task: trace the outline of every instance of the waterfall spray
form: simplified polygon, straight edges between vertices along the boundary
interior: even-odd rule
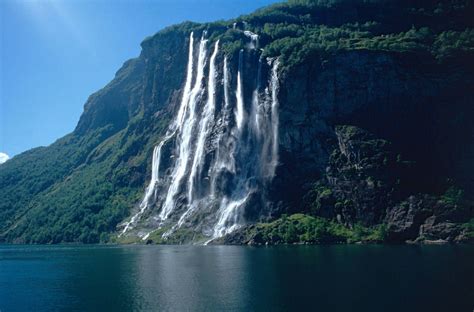
[[[259,45],[259,36],[256,34],[250,31],[246,30],[245,32],[244,30],[244,35],[251,39],[250,46],[251,49],[257,49]]]
[[[257,139],[260,138],[261,134],[262,115],[263,115],[262,107],[260,103],[260,98],[259,94],[260,88],[260,83],[261,71],[262,63],[260,58],[258,66],[256,81],[256,86],[253,92],[252,97],[252,106],[251,113],[252,117],[250,118],[252,127],[252,129],[257,137]]]
[[[271,73],[270,85],[271,89],[271,97],[272,101],[271,110],[272,139],[272,146],[270,176],[272,178],[275,174],[275,170],[278,163],[278,138],[279,116],[278,111],[279,107],[278,96],[277,96],[279,89],[278,70],[279,64],[279,60],[277,57],[273,62]]]
[[[237,77],[237,81],[236,100],[237,105],[235,114],[235,118],[237,126],[238,129],[241,130],[243,125],[245,112],[244,111],[244,102],[243,98],[242,79],[243,55],[243,51],[242,49],[239,53],[239,61]]]
[[[209,76],[208,81],[208,100],[204,109],[199,126],[199,132],[196,149],[188,182],[188,202],[192,202],[194,190],[194,184],[196,176],[200,174],[202,169],[205,143],[211,129],[215,111],[215,84],[216,76],[215,61],[218,51],[219,40],[215,44],[215,48],[210,60]]]
[[[206,59],[206,48],[207,40],[203,36],[200,41],[197,74],[195,84],[189,97],[188,109],[187,112],[183,118],[183,125],[179,127],[182,128],[178,139],[179,149],[179,154],[177,159],[177,163],[173,171],[171,184],[167,193],[166,198],[159,216],[160,220],[166,220],[174,208],[175,206],[175,197],[178,193],[181,182],[187,170],[191,152],[192,134],[196,120],[196,104],[202,95],[203,89],[204,70]]]
[[[125,226],[120,235],[120,236],[127,232],[143,213],[144,213],[148,206],[151,196],[154,194],[155,188],[159,178],[158,174],[160,157],[161,155],[161,148],[163,144],[161,143],[153,149],[152,167],[152,174],[150,182],[146,189],[145,195],[141,202],[139,206],[140,210],[134,215],[132,217],[129,222],[127,222]]]
[[[184,115],[189,98],[190,88],[192,79],[193,61],[194,32],[191,32],[189,40],[188,58],[186,79],[181,102],[176,119],[171,125],[161,142],[153,149],[152,168],[152,174],[150,182],[146,189],[145,195],[139,206],[140,209],[126,224],[120,235],[120,236],[127,232],[131,227],[146,210],[148,207],[151,197],[156,192],[156,185],[159,179],[159,174],[161,155],[161,149],[166,142],[173,137],[176,132],[176,128],[181,126],[183,115]]]
[[[158,213],[148,219],[152,225],[142,239],[146,240],[152,232],[159,228],[168,229],[162,236],[166,238],[182,226],[193,216],[197,216],[206,223],[199,230],[210,239],[206,243],[230,233],[245,224],[244,212],[248,205],[265,201],[264,194],[260,188],[273,178],[278,161],[278,112],[279,106],[277,94],[279,89],[278,73],[279,59],[268,59],[268,65],[271,69],[267,78],[262,77],[262,67],[267,65],[259,58],[256,78],[244,71],[244,49],[239,51],[238,65],[235,79],[231,79],[231,71],[226,55],[223,59],[222,80],[218,80],[219,65],[216,61],[219,51],[219,40],[215,44],[209,59],[208,77],[204,75],[208,57],[206,33],[204,32],[199,43],[199,49],[196,66],[193,59],[193,50],[194,42],[193,33],[190,34],[186,79],[179,108],[163,139],[153,150],[152,176],[140,205],[140,209],[125,226],[122,234],[133,228],[152,202],[162,206]],[[159,172],[162,147],[174,137],[173,167],[166,171],[170,174],[160,181]],[[251,39],[246,49],[258,49],[258,35],[248,31],[244,31],[244,35]],[[254,87],[251,98],[245,99],[243,76],[247,78],[245,86]],[[218,81],[223,83],[223,100],[217,96]],[[253,62],[259,53],[254,51],[246,58]]]
[[[278,59],[274,59],[269,63],[272,67],[269,79],[269,87],[271,90],[271,107],[266,116],[261,116],[263,124],[261,128],[272,133],[266,137],[260,150],[263,155],[271,154],[270,167],[267,174],[261,175],[265,172],[264,168],[269,165],[266,157],[260,157],[257,163],[249,163],[252,152],[245,149],[240,149],[241,155],[236,156],[240,158],[241,174],[238,178],[233,193],[230,197],[226,196],[223,197],[218,211],[218,218],[213,230],[212,238],[206,242],[206,244],[216,238],[221,237],[232,232],[242,225],[243,217],[243,213],[242,209],[246,204],[255,189],[248,181],[260,177],[263,179],[273,178],[278,159],[278,99],[277,94],[279,86],[278,81],[278,69],[279,63]],[[259,80],[257,79],[256,89],[253,94],[253,104],[256,118],[259,118],[259,111],[264,115],[264,110],[260,107],[258,98]],[[257,145],[263,143],[258,143],[258,133],[254,133],[257,137],[247,139],[246,146],[252,142]],[[271,151],[265,152],[269,147],[271,141]]]
[[[180,130],[183,124],[183,119],[186,113],[186,109],[188,105],[190,95],[192,79],[193,69],[193,52],[194,44],[193,31],[190,36],[187,70],[185,86],[184,86],[182,98],[179,110],[178,111],[177,116],[175,120],[172,125],[173,130],[178,127]]]
[[[235,174],[235,165],[234,152],[235,143],[234,136],[228,131],[220,130],[217,140],[218,144],[216,149],[216,153],[212,165],[209,170],[210,182],[210,197],[215,197],[216,193],[216,185],[218,176],[224,171],[230,172]],[[221,127],[228,127],[230,123],[230,112],[229,81],[229,73],[227,57],[224,57],[223,74],[223,83],[224,103],[221,115]]]
[[[195,183],[196,176],[199,176],[202,170],[205,144],[211,129],[215,111],[215,86],[216,74],[215,61],[218,51],[219,40],[215,44],[214,51],[211,57],[210,62],[208,84],[208,99],[205,107],[203,111],[199,125],[199,132],[194,157],[188,182],[188,208],[180,218],[178,222],[178,227],[180,227],[186,218],[192,211],[195,206],[193,203],[193,197],[195,190]]]

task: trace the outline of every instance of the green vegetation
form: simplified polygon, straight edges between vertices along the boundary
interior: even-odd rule
[[[280,56],[285,69],[303,62],[309,57],[325,56],[339,51],[364,50],[419,53],[436,58],[440,62],[464,53],[474,53],[474,33],[468,12],[473,4],[442,2],[422,6],[378,1],[365,2],[296,0],[274,5],[238,19],[247,21],[247,27],[261,36],[261,41],[264,48],[264,56]],[[350,14],[356,10],[357,14]],[[455,24],[457,29],[452,29]]]
[[[325,185],[316,183],[310,190],[305,197],[305,201],[309,203],[309,210],[312,215],[320,215],[324,213],[323,210],[325,205],[332,206],[339,204],[334,202],[332,189]]]
[[[468,222],[466,223],[462,226],[465,231],[466,231],[466,235],[469,240],[474,240],[474,218],[473,218]]]
[[[92,243],[114,241],[125,242],[116,238],[117,225],[127,218],[140,200],[149,177],[153,147],[163,134],[171,117],[167,106],[179,93],[185,71],[186,39],[193,30],[198,37],[207,29],[211,43],[219,39],[233,67],[238,66],[232,60],[249,41],[241,30],[249,30],[258,34],[263,57],[280,57],[284,72],[311,59],[323,60],[334,54],[349,51],[376,51],[382,53],[406,53],[415,54],[439,63],[463,60],[466,55],[472,57],[474,50],[474,33],[471,13],[473,4],[468,1],[443,1],[421,5],[382,1],[292,0],[285,3],[276,4],[233,20],[202,24],[187,22],[167,28],[142,41],[142,56],[125,63],[111,83],[90,97],[75,131],[47,147],[36,148],[17,156],[0,166],[0,241],[24,243],[46,243],[75,242]],[[274,243],[380,241],[385,236],[383,227],[367,228],[356,224],[349,228],[339,223],[318,217],[296,214],[270,223],[255,225],[253,234],[260,235],[262,241]],[[334,190],[324,185],[317,185],[309,196],[312,205],[308,212],[320,216],[327,212],[325,208],[344,210],[353,204],[349,198],[337,198]],[[374,163],[389,167],[392,161],[386,153],[371,153],[385,145],[384,140],[372,140],[363,146]],[[175,241],[163,241],[158,231],[149,237],[154,243],[170,243],[200,238],[185,229],[174,234]],[[462,192],[451,188],[441,199],[447,203],[455,204],[462,200]],[[366,177],[367,184],[378,185],[382,178],[371,173]],[[347,168],[346,174],[349,178],[354,168]],[[355,129],[345,128],[348,135]]]
[[[268,57],[280,56],[283,71],[302,63],[309,58],[320,57],[324,58],[341,51],[362,50],[404,53],[417,53],[443,62],[464,54],[474,53],[474,32],[472,18],[469,14],[473,5],[468,2],[456,2],[440,1],[436,3],[413,4],[382,1],[307,0],[292,0],[263,8],[250,15],[245,15],[233,20],[202,24],[188,22],[170,27],[147,39],[146,42],[155,40],[174,32],[185,36],[194,30],[197,35],[207,30],[210,35],[210,42],[221,40],[225,53],[232,59],[240,49],[244,48],[248,40],[241,30],[249,30],[260,35],[260,46],[263,50],[263,56]]]
[[[367,22],[363,24],[348,24],[337,27],[328,27],[324,25],[308,26],[294,33],[295,25],[278,24],[270,26],[266,24],[264,30],[274,40],[265,48],[264,56],[281,56],[286,68],[302,63],[310,57],[321,56],[326,57],[330,54],[340,51],[361,50],[381,51],[405,53],[406,52],[430,55],[440,61],[453,57],[462,52],[474,52],[474,30],[470,29],[460,32],[448,31],[435,34],[428,27],[412,28],[404,32],[393,33],[378,35],[369,29],[376,27],[374,22]]]
[[[451,185],[441,197],[441,201],[447,204],[456,205],[461,203],[464,197],[464,191],[461,189]]]
[[[164,239],[163,234],[170,230],[170,227],[164,227],[152,232],[149,236],[146,242],[147,244],[151,243],[156,244],[181,244],[191,242],[197,243],[201,242],[205,242],[206,238],[202,235],[196,232],[189,228],[180,228],[174,231],[169,237],[165,238]]]
[[[334,221],[322,218],[297,213],[290,216],[284,215],[280,218],[270,223],[260,223],[250,229],[251,234],[254,242],[262,244],[268,243],[273,244],[316,243],[336,243],[373,242],[380,242],[384,240],[385,236],[385,229],[383,225],[370,228],[357,224],[351,227],[348,227]]]
[[[128,127],[112,135],[108,128],[92,131],[84,136],[69,135],[47,148],[40,148],[15,157],[12,162],[0,168],[0,193],[3,199],[0,204],[0,239],[22,243],[49,243],[72,242],[92,243],[107,242],[111,240],[110,233],[116,232],[116,225],[128,217],[131,208],[140,201],[145,183],[144,174],[151,172],[147,167],[151,158],[150,152],[154,143],[166,124],[166,118],[155,124],[155,135],[149,138],[145,138],[136,132],[137,123],[142,119],[138,117],[131,121]]]

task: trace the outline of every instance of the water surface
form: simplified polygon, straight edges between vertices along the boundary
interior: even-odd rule
[[[355,245],[267,247],[256,248],[236,246],[0,246],[0,308],[1,312],[18,311],[290,311],[472,311],[474,307],[474,246],[359,246]]]

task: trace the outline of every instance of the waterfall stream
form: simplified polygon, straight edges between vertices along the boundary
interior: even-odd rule
[[[166,220],[175,207],[175,197],[178,193],[181,182],[186,173],[189,161],[192,151],[192,137],[196,121],[196,105],[202,96],[203,90],[204,69],[207,58],[206,53],[207,39],[203,36],[200,40],[198,61],[197,74],[194,86],[189,97],[189,101],[182,124],[178,126],[182,128],[178,139],[179,153],[177,159],[177,163],[172,174],[172,181],[168,190],[165,202],[159,215],[160,220]]]
[[[243,93],[242,82],[242,72],[243,56],[244,50],[240,50],[239,55],[239,59],[237,77],[236,100],[237,105],[236,106],[235,115],[235,119],[237,126],[238,129],[241,130],[243,126],[243,123],[245,118]]]
[[[186,217],[195,207],[193,204],[193,197],[195,190],[195,180],[197,175],[200,175],[202,169],[203,163],[204,150],[205,142],[209,135],[214,117],[215,109],[215,84],[216,76],[215,61],[218,51],[218,47],[219,41],[216,41],[214,51],[211,57],[210,62],[208,84],[208,99],[200,120],[198,136],[196,144],[196,148],[188,182],[188,209],[183,213],[178,222],[178,227],[182,225]]]
[[[273,178],[278,162],[278,65],[278,59],[267,59],[267,64],[258,57],[258,35],[245,30],[243,34],[251,40],[245,49],[239,50],[236,74],[233,79],[228,57],[219,58],[219,41],[215,41],[212,55],[208,56],[206,31],[199,41],[197,62],[194,62],[194,34],[190,33],[186,77],[178,110],[166,133],[153,151],[151,179],[146,189],[138,210],[124,226],[120,236],[137,228],[137,235],[146,240],[153,231],[164,228],[163,237],[171,235],[182,227],[194,228],[199,226],[199,230],[207,239],[206,243],[232,232],[246,223],[245,210],[248,205],[265,201],[263,186]],[[172,142],[171,161],[163,177],[159,176],[162,151],[167,142]],[[256,74],[245,71],[244,62],[255,62]],[[198,225],[193,222],[195,216],[200,220]],[[246,87],[253,92],[245,93]],[[256,51],[247,55],[247,51]],[[248,100],[244,94],[250,94]],[[140,226],[148,232],[141,231]]]

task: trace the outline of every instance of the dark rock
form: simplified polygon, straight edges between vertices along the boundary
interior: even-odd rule
[[[433,240],[444,240],[450,242],[454,241],[460,234],[462,229],[460,225],[455,223],[445,222],[437,223],[436,216],[432,216],[425,220],[425,222],[420,227],[419,239],[428,240],[432,241]]]
[[[384,221],[387,225],[387,240],[393,242],[403,242],[407,240],[412,240],[418,238],[420,227],[428,216],[432,215],[432,206],[436,203],[435,199],[429,196],[410,196],[409,198],[388,211]]]
[[[468,221],[472,217],[472,213],[469,208],[462,205],[454,205],[444,202],[433,196],[423,195],[419,195],[410,197],[393,208],[388,210],[384,221],[387,225],[387,240],[393,242],[403,242],[407,240],[415,240],[419,242],[428,241],[444,240],[450,242],[466,240],[465,232],[461,224]]]
[[[474,186],[472,178],[474,153],[474,146],[462,142],[471,142],[474,134],[474,129],[468,119],[474,118],[471,102],[474,97],[472,85],[474,78],[467,67],[463,69],[453,65],[449,70],[428,57],[416,55],[367,51],[338,52],[326,60],[314,58],[288,72],[283,79],[280,94],[280,165],[272,194],[275,201],[283,203],[284,212],[291,213],[305,210],[308,204],[300,199],[311,190],[313,182],[325,178],[329,166],[328,176],[341,194],[353,190],[352,195],[343,197],[355,197],[357,206],[350,205],[339,210],[344,222],[362,221],[367,224],[381,222],[386,209],[412,194],[423,193],[440,194],[447,188],[447,177],[454,181],[472,197],[474,193]],[[355,133],[350,133],[353,128],[337,125],[350,125],[358,128]],[[452,120],[457,120],[465,125],[464,129]],[[389,162],[384,164],[385,157]]]

